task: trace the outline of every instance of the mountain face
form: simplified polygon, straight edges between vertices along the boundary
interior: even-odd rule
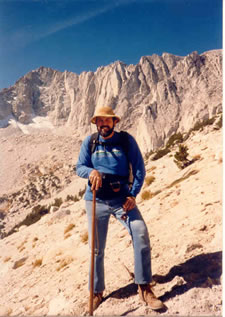
[[[90,119],[93,115],[96,107],[107,105],[111,106],[122,119],[117,128],[127,130],[135,136],[143,152],[149,151],[163,145],[170,136],[175,133],[188,131],[195,123],[212,117],[222,111],[222,50],[214,50],[200,54],[194,52],[185,57],[181,57],[166,53],[161,56],[155,55],[142,57],[137,65],[127,65],[119,61],[104,67],[100,67],[94,72],[84,72],[79,75],[67,71],[61,72],[48,68],[42,67],[27,74],[16,82],[14,86],[0,91],[0,127],[4,128],[10,123],[12,119],[19,123],[26,124],[32,123],[35,117],[46,117],[54,127],[65,127],[72,131],[76,131],[76,135],[81,139],[93,130],[90,125]]]

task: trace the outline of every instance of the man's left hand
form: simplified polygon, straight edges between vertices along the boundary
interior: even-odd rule
[[[131,196],[129,196],[128,198],[127,196],[125,203],[123,205],[123,209],[127,212],[128,212],[133,209],[136,205],[136,202],[135,197]]]

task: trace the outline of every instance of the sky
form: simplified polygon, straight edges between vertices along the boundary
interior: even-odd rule
[[[84,71],[96,71],[98,67],[107,65],[119,60],[127,64],[137,64],[142,56],[155,54],[162,55],[165,51],[182,57],[196,50],[200,54],[209,50],[222,48],[222,0],[0,0],[0,89],[9,87],[25,74],[42,66],[49,67],[61,71],[67,70],[79,74]]]

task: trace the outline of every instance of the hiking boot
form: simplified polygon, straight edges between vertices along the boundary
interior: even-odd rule
[[[157,298],[152,291],[150,285],[148,284],[144,284],[142,285],[138,285],[139,295],[141,300],[142,300],[153,310],[159,310],[165,307],[163,303],[158,299]]]
[[[103,299],[103,293],[94,293],[93,296],[93,311],[96,310],[101,303]]]

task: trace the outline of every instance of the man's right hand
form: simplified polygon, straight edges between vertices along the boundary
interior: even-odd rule
[[[102,178],[100,172],[96,170],[94,170],[90,173],[89,178],[91,184],[92,184],[91,188],[92,192],[94,190],[98,190],[101,186],[102,188]]]

